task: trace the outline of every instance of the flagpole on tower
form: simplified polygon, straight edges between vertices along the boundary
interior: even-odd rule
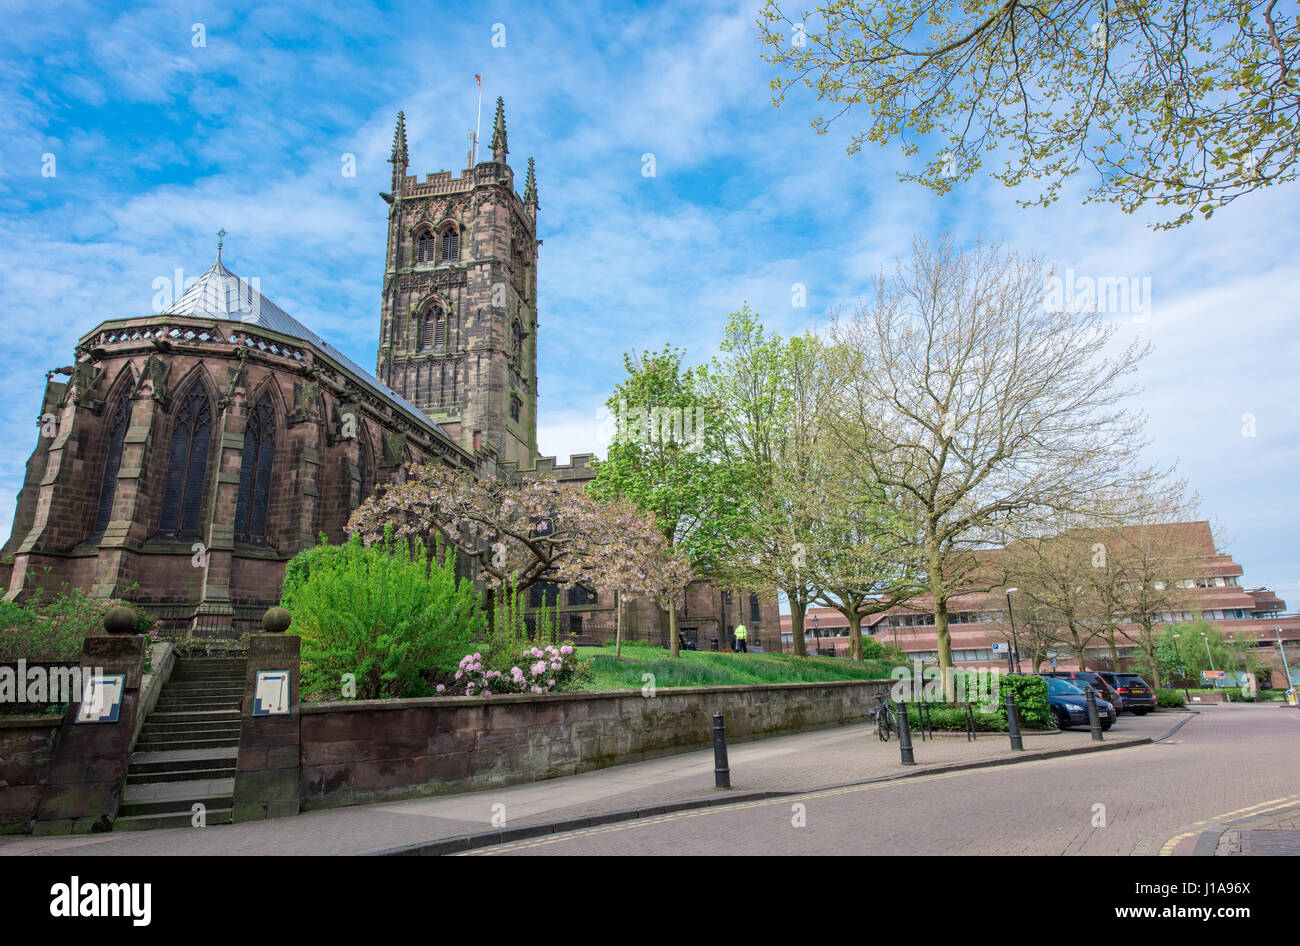
[[[475,76],[478,87],[478,100],[476,124],[472,154],[471,166],[476,165],[477,147],[481,130],[482,77],[482,74],[476,74]]]

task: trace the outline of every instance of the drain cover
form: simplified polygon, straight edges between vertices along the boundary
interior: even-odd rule
[[[1235,849],[1232,853],[1244,855],[1267,855],[1300,856],[1300,830],[1239,830]]]

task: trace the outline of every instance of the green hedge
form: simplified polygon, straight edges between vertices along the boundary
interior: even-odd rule
[[[1185,707],[1185,701],[1183,695],[1178,691],[1161,689],[1156,692],[1157,707],[1168,708],[1181,708]]]
[[[935,731],[965,731],[965,716],[962,708],[948,704],[930,704],[930,714],[931,726]],[[1004,732],[1008,729],[1005,713],[982,713],[977,708],[974,715],[976,731],[985,732]],[[911,727],[914,731],[920,726],[920,708],[914,703],[908,703],[908,716]]]
[[[1033,675],[1001,674],[999,680],[998,714],[1002,723],[1002,728],[1006,728],[1006,698],[1008,691],[1014,693],[1020,725],[1027,729],[1052,729],[1055,725],[1051,717],[1047,696],[1048,690],[1046,679]]]
[[[1006,709],[1006,699],[1008,692],[1014,693],[1020,726],[1025,729],[1054,729],[1047,697],[1047,683],[1043,678],[1029,675],[999,674],[998,679],[997,711],[992,713],[981,712],[977,704],[975,716],[977,729],[988,731],[1006,731],[1008,727]],[[932,727],[937,730],[960,731],[964,729],[964,716],[961,706],[944,703],[930,703]],[[973,671],[956,670],[957,674],[965,676],[963,689],[973,702],[979,703],[974,684],[978,678]],[[919,718],[916,706],[909,701],[909,720],[916,722]]]

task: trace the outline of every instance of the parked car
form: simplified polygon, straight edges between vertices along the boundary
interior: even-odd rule
[[[1137,674],[1119,671],[1101,671],[1097,674],[1108,682],[1116,694],[1118,712],[1128,711],[1140,716],[1155,710],[1157,706],[1155,695],[1144,679]]]
[[[1079,686],[1089,686],[1097,691],[1098,697],[1119,707],[1118,694],[1109,682],[1103,677],[1101,672],[1093,671],[1052,671],[1043,673],[1042,676],[1059,678],[1069,680]]]
[[[1086,694],[1082,687],[1066,679],[1044,675],[1048,686],[1048,701],[1053,718],[1058,728],[1063,730],[1074,726],[1089,725]],[[1103,730],[1108,731],[1113,725],[1116,719],[1116,712],[1113,704],[1099,697],[1096,702],[1099,720]]]

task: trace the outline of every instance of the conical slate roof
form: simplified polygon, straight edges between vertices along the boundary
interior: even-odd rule
[[[167,314],[222,320],[263,327],[310,344],[333,360],[374,393],[428,429],[449,440],[449,436],[423,412],[348,358],[337,349],[261,294],[256,288],[223,265],[219,248],[216,262],[191,285],[167,310]]]

